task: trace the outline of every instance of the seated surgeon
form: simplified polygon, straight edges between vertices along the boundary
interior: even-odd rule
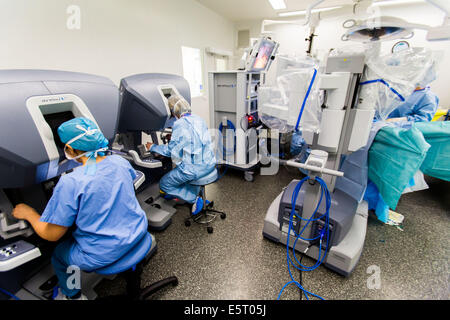
[[[87,300],[81,293],[81,288],[70,289],[66,281],[72,273],[67,273],[68,266],[77,266],[82,270],[91,272],[115,262],[131,249],[147,232],[147,219],[136,198],[133,182],[137,174],[126,160],[116,155],[104,156],[109,143],[93,121],[83,118],[76,118],[62,124],[58,129],[58,135],[64,144],[67,159],[76,161],[82,164],[72,172],[61,176],[41,217],[33,208],[23,204],[17,205],[13,211],[14,217],[28,221],[39,236],[48,241],[57,241],[63,237],[71,226],[77,226],[71,236],[56,247],[52,257],[52,263],[59,282],[60,289],[55,299],[59,300],[78,299]]]
[[[215,168],[215,158],[210,134],[206,124],[203,119],[198,116],[191,113],[191,108],[188,102],[184,99],[176,95],[172,95],[168,100],[169,107],[173,117],[177,119],[173,124],[171,140],[167,145],[156,145],[148,142],[146,146],[149,151],[168,157],[171,157],[176,167],[165,175],[160,181],[160,189],[165,198],[168,199],[176,197],[184,200],[192,205],[192,214],[197,214],[202,210],[203,204],[203,200],[199,195],[200,187],[191,185],[190,186],[189,182],[196,180],[212,172]]]
[[[427,72],[425,79],[418,84],[414,92],[398,107],[391,113],[386,121],[391,122],[405,121],[416,122],[428,122],[432,120],[438,108],[439,102],[439,98],[426,86],[436,79],[436,76],[433,65]]]

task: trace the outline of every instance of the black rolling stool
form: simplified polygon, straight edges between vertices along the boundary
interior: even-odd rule
[[[206,224],[208,233],[213,233],[213,227],[209,225],[216,219],[217,215],[220,215],[221,219],[226,219],[226,213],[221,211],[215,210],[213,201],[208,204],[206,202],[206,194],[205,189],[206,185],[212,184],[218,180],[219,176],[217,169],[214,169],[212,172],[194,181],[189,182],[189,185],[200,186],[200,191],[199,196],[201,196],[203,200],[203,207],[202,211],[195,215],[191,214],[189,218],[185,219],[185,224],[188,228],[191,224],[191,220],[197,223],[202,224]]]
[[[140,242],[122,258],[116,262],[106,267],[96,270],[95,273],[102,275],[109,275],[124,274],[127,285],[127,294],[124,296],[114,296],[102,298],[106,300],[115,299],[144,300],[151,295],[170,284],[176,286],[178,283],[178,279],[173,276],[154,283],[144,288],[141,288],[141,276],[143,271],[143,267],[147,264],[151,257],[156,251],[157,248],[155,238],[149,233],[147,233]]]

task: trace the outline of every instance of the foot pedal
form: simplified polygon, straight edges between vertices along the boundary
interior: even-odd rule
[[[53,291],[54,287],[58,284],[58,279],[56,275],[55,275],[49,279],[39,287],[40,290],[44,292],[51,291]]]

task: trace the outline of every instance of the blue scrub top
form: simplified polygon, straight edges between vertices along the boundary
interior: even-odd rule
[[[70,227],[75,223],[77,229],[72,233],[75,243],[71,249],[70,256],[71,262],[86,271],[91,271],[110,264],[118,260],[127,252],[146,234],[148,222],[145,213],[140,206],[136,198],[133,181],[136,176],[136,172],[126,160],[119,156],[113,154],[97,164],[96,172],[92,175],[85,174],[85,167],[78,167],[71,173],[62,176],[55,188],[52,196],[41,217],[41,221],[66,227]]]
[[[390,114],[388,118],[406,117],[407,121],[418,122],[431,121],[435,114],[437,110],[439,104],[439,100],[437,96],[427,88],[423,89],[417,90],[412,93],[405,101]]]
[[[207,126],[204,120],[200,117],[194,114],[187,114],[175,121],[173,125],[171,141],[166,145],[152,145],[150,151],[160,154],[167,157],[171,157],[177,166],[186,174],[196,174],[201,170],[209,172],[215,167],[216,161],[210,134]]]

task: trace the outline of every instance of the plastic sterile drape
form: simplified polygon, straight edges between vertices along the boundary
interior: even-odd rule
[[[278,68],[275,86],[263,86],[259,88],[259,116],[261,120],[267,127],[278,130],[282,133],[290,132],[299,129],[307,130],[316,132],[320,124],[320,112],[319,93],[316,87],[318,80],[318,61],[306,56],[286,57],[288,56],[277,56],[277,64]],[[300,113],[302,113],[300,122],[298,123]]]
[[[362,79],[360,83],[359,107],[365,109],[375,108],[376,112],[376,118],[379,120],[386,120],[391,112],[395,110],[398,106],[406,100],[416,87],[425,86],[436,78],[436,53],[423,48],[413,48],[407,50],[385,55],[368,54],[366,60],[366,68]]]

